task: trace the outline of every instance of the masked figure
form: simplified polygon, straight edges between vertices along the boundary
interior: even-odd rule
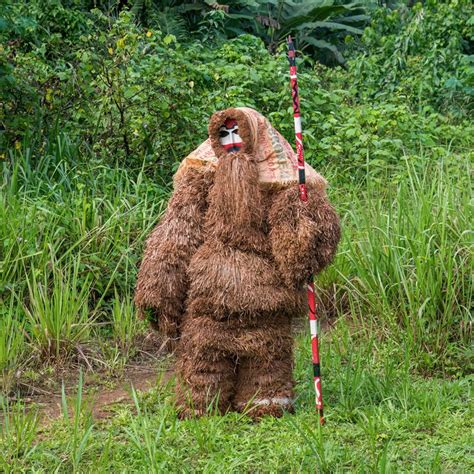
[[[232,108],[213,114],[209,126],[209,139],[183,161],[174,178],[174,192],[164,216],[148,238],[138,277],[135,301],[142,314],[148,309],[148,319],[176,345],[177,402],[182,416],[203,415],[213,406],[222,413],[228,410],[248,411],[249,415],[258,418],[266,414],[277,416],[293,409],[292,346],[291,320],[307,313],[306,287],[309,276],[320,272],[333,258],[340,235],[339,220],[325,193],[325,180],[306,164],[308,202],[301,202],[298,195],[296,157],[291,147],[263,116],[250,108]]]

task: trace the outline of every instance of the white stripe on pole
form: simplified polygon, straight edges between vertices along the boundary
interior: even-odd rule
[[[318,335],[317,321],[315,320],[310,320],[310,328],[311,336],[313,337]]]
[[[295,131],[297,133],[301,133],[302,131],[301,117],[294,117],[294,121]]]
[[[314,381],[315,390],[316,394],[316,400],[317,402],[321,394],[320,393],[318,387],[318,379],[320,380],[319,376],[318,378],[317,376]]]

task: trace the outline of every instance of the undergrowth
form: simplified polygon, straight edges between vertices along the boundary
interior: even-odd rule
[[[170,189],[154,182],[141,172],[133,174],[119,167],[112,169],[93,163],[83,163],[71,159],[73,145],[61,136],[43,162],[32,166],[28,153],[15,155],[15,166],[10,170],[4,165],[0,198],[2,203],[0,233],[3,244],[0,270],[2,325],[20,330],[1,332],[0,349],[3,389],[14,388],[14,374],[21,379],[22,365],[57,359],[83,359],[88,345],[102,346],[102,358],[105,365],[122,352],[124,361],[133,354],[133,339],[144,327],[135,323],[132,299],[135,277],[145,238],[165,208]],[[348,316],[359,325],[391,342],[396,350],[410,353],[411,369],[420,373],[447,373],[453,375],[469,372],[468,349],[472,323],[470,314],[473,288],[470,276],[472,243],[469,162],[464,157],[447,151],[435,161],[426,154],[404,158],[397,172],[381,176],[378,166],[368,159],[364,179],[355,186],[332,167],[327,168],[331,198],[342,217],[343,237],[335,263],[316,281],[321,289],[332,288],[336,296],[335,317]],[[31,350],[40,357],[28,360]]]
[[[410,375],[410,353],[404,353],[398,358],[380,357],[390,343],[380,343],[375,336],[356,332],[342,319],[322,340],[323,360],[323,388],[326,406],[326,424],[320,428],[314,408],[314,397],[310,369],[310,344],[307,335],[298,338],[295,374],[297,382],[296,413],[279,419],[267,418],[256,424],[245,415],[233,413],[222,416],[211,414],[200,419],[178,420],[173,401],[173,380],[157,382],[156,388],[145,394],[133,392],[134,406],[116,405],[112,418],[100,421],[93,421],[80,375],[77,395],[63,398],[63,416],[47,427],[39,429],[34,412],[27,416],[20,405],[8,413],[8,428],[0,433],[1,460],[8,459],[8,469],[13,471],[60,472],[348,472],[470,472],[474,467],[474,460],[469,449],[469,428],[473,405],[469,405],[471,380],[426,379]],[[28,441],[21,450],[10,439],[32,440],[40,431],[42,439],[33,445]]]
[[[29,385],[41,384],[42,376],[80,368],[97,377],[118,375],[138,354],[147,327],[136,319],[132,293],[145,238],[163,213],[171,190],[171,177],[182,157],[205,138],[207,118],[214,110],[234,106],[254,106],[290,141],[294,141],[286,60],[282,49],[272,56],[259,39],[249,34],[207,45],[182,41],[160,29],[145,31],[128,11],[114,17],[98,10],[74,12],[69,6],[53,2],[62,16],[47,17],[53,35],[36,20],[45,12],[39,2],[8,2],[9,19],[0,24],[0,125],[0,382],[2,417],[0,423],[0,470],[19,472],[159,472],[472,472],[474,467],[468,431],[473,409],[469,403],[472,366],[472,136],[472,7],[468,1],[428,2],[374,9],[372,23],[352,49],[346,68],[329,69],[300,54],[299,78],[307,160],[330,181],[329,195],[342,219],[343,237],[334,263],[316,279],[321,313],[334,327],[322,339],[323,384],[328,425],[320,430],[314,410],[308,337],[300,335],[296,350],[297,414],[254,424],[243,415],[211,416],[179,422],[173,405],[172,384],[160,384],[147,395],[134,394],[135,406],[117,408],[114,418],[98,423],[92,418],[82,375],[73,401],[63,388],[63,417],[48,428],[41,424],[34,408],[26,408],[22,397]]]

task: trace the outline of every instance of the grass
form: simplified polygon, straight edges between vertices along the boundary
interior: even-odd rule
[[[32,456],[36,448],[34,442],[38,428],[38,415],[34,412],[28,412],[20,401],[10,405],[5,399],[1,399],[0,407],[3,415],[0,425],[0,444],[2,449],[0,451],[0,469],[4,472],[10,472],[10,470],[26,464]]]
[[[60,460],[62,465],[70,463],[71,467],[74,472],[78,471],[83,457],[90,443],[90,439],[94,426],[91,412],[87,410],[87,406],[83,402],[83,375],[81,370],[79,376],[77,392],[74,402],[71,407],[68,404],[64,384],[62,386],[62,394],[61,401],[63,417],[63,427],[65,430],[65,434],[64,438],[67,442],[64,452],[68,458]]]
[[[69,267],[65,267],[65,275],[57,269],[54,262],[51,277],[46,273],[40,282],[33,272],[28,280],[28,303],[25,307],[26,320],[30,329],[33,345],[40,350],[43,358],[51,358],[56,360],[67,359],[71,352],[81,343],[88,341],[90,337],[90,329],[95,320],[89,314],[88,300],[90,289],[90,282],[88,278],[81,282],[79,280],[79,259]],[[49,288],[50,281],[52,287],[51,292]]]
[[[451,173],[448,159],[430,163],[428,157],[417,157],[424,165],[420,171],[406,157],[404,178],[386,185],[368,178],[365,189],[357,189],[351,192],[348,208],[344,202],[341,212],[345,219],[344,228],[347,235],[334,268],[339,274],[340,287],[345,289],[351,313],[364,315],[359,324],[377,325],[397,347],[408,347],[417,368],[430,372],[434,369],[450,370],[453,359],[466,362],[472,318],[473,283],[472,274],[473,215],[470,190],[472,186],[468,163],[463,162],[455,175]],[[452,341],[459,342],[454,348]]]
[[[0,319],[0,388],[1,392],[8,392],[14,384],[15,373],[21,365],[22,359],[26,351],[25,346],[25,339],[22,324],[13,316],[15,308],[15,302],[11,298],[9,307],[5,308],[5,312]]]
[[[118,347],[122,353],[132,355],[137,336],[140,334],[143,325],[141,320],[137,319],[135,310],[130,293],[127,293],[122,299],[116,291],[113,302],[111,314],[112,320],[112,329],[113,337]]]
[[[324,390],[325,394],[327,422],[321,429],[314,411],[309,360],[309,341],[305,335],[298,338],[296,372],[298,400],[296,414],[284,416],[281,420],[267,419],[255,424],[246,416],[233,414],[178,421],[173,404],[173,381],[159,385],[147,394],[134,394],[135,406],[119,406],[111,419],[93,424],[84,408],[82,390],[71,404],[75,406],[68,418],[62,418],[42,433],[41,440],[27,461],[21,455],[12,463],[12,468],[22,467],[35,472],[161,472],[398,472],[470,472],[474,466],[474,459],[470,450],[470,428],[472,417],[469,380],[426,379],[409,374],[408,364],[378,357],[380,348],[374,339],[368,342],[351,331],[342,320],[331,333],[323,337]]]
[[[355,185],[346,171],[342,176],[328,169],[331,197],[343,219],[344,236],[334,265],[318,278],[320,293],[326,295],[323,310],[337,321],[333,330],[323,335],[323,384],[328,424],[320,430],[314,411],[307,336],[299,335],[295,371],[298,398],[296,414],[279,420],[267,419],[256,425],[243,415],[209,416],[199,420],[178,421],[173,405],[172,384],[160,384],[148,394],[134,394],[135,406],[118,408],[113,418],[95,423],[84,401],[88,397],[80,377],[76,398],[71,401],[63,393],[63,417],[48,428],[39,427],[34,411],[26,411],[20,401],[9,404],[25,376],[49,365],[74,363],[95,371],[98,364],[116,376],[137,353],[136,341],[145,328],[136,319],[131,294],[144,239],[164,209],[170,189],[151,180],[140,169],[133,172],[81,158],[77,148],[65,136],[46,144],[42,158],[35,164],[29,144],[11,154],[12,165],[4,164],[0,189],[0,383],[3,395],[0,450],[4,470],[18,472],[192,472],[468,472],[474,470],[469,434],[472,412],[469,375],[472,293],[472,210],[468,156],[445,147],[434,160],[429,150],[403,159],[395,172],[385,176],[367,160],[366,178]]]

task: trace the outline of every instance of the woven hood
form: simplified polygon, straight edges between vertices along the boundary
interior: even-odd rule
[[[258,165],[260,183],[263,187],[282,188],[297,184],[298,180],[297,165],[297,157],[291,146],[271,124],[265,117],[253,109],[246,107],[240,107],[226,109],[213,114],[209,123],[209,138],[183,160],[175,176],[177,179],[187,167],[202,168],[214,168],[219,159],[226,159],[227,152],[221,144],[219,138],[219,130],[228,118],[238,121],[239,134],[243,141],[242,152],[253,156]],[[325,179],[306,163],[305,168],[307,182],[312,184],[323,191],[327,184]]]

